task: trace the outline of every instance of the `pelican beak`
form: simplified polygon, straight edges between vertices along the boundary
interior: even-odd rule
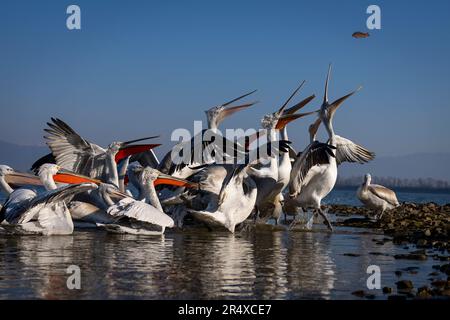
[[[162,173],[161,172],[156,180],[155,179],[154,185],[155,187],[162,184],[168,185],[172,185],[174,186],[191,188],[198,189],[199,187],[198,183],[191,182],[183,179],[172,177],[174,176],[167,175]]]
[[[259,102],[257,101],[255,101],[253,102],[241,105],[229,107],[222,110],[218,117],[218,121],[219,123],[223,121],[226,118],[237,112],[252,106],[257,103]]]
[[[113,200],[118,201],[125,198],[129,198],[130,196],[125,193],[120,191],[121,190],[115,189],[113,190],[111,190],[108,192],[109,194]]]
[[[9,184],[17,186],[32,185],[37,186],[41,186],[43,185],[39,177],[30,174],[17,172],[12,173],[8,174],[5,177],[5,181]]]
[[[225,103],[221,105],[225,107],[231,104],[248,96],[256,92],[258,90],[254,90],[241,96]]]
[[[280,118],[277,123],[276,128],[277,130],[281,130],[282,129],[290,122],[297,119],[313,114],[316,114],[320,111],[318,110],[310,112],[307,113],[293,114],[286,115],[281,117]]]
[[[230,106],[231,104],[248,96],[252,94],[258,90],[254,90],[252,91],[232,100],[221,105],[224,107],[228,107],[222,110],[222,111],[218,116],[217,121],[218,123],[222,122],[225,118],[230,116],[236,112],[247,108],[257,103],[257,101],[240,105],[236,106]]]
[[[304,85],[305,81],[305,79],[294,91],[291,95],[281,107],[277,112],[279,115],[283,114],[285,108],[295,95],[301,88]]]
[[[342,104],[344,101],[357,92],[362,89],[362,86],[359,86],[357,89],[342,97],[336,100],[330,104],[328,108],[329,108],[330,117],[332,117],[336,111]]]
[[[101,181],[96,179],[91,178],[81,175],[72,172],[64,169],[60,169],[57,174],[53,176],[53,178],[56,183],[67,184],[74,184],[89,183],[93,183],[98,185],[102,182]]]
[[[315,98],[315,95],[311,95],[297,104],[292,107],[288,109],[284,110],[283,115],[293,114],[297,112],[297,111],[301,109],[305,106],[311,101]]]
[[[129,145],[129,143],[124,143],[124,144],[116,155],[115,158],[116,163],[118,163],[122,160],[130,156],[144,152],[145,152],[161,145],[162,144],[151,144],[133,145]],[[139,141],[141,140],[136,140]]]
[[[127,146],[134,143],[143,141],[152,139],[159,138],[159,136],[152,136],[150,137],[142,138],[134,140],[127,141],[122,143],[122,146]]]

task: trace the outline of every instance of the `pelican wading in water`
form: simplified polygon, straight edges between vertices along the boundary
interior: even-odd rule
[[[395,192],[383,186],[375,184],[371,184],[371,174],[365,174],[364,181],[357,191],[357,197],[367,208],[375,210],[375,213],[379,213],[374,215],[377,219],[381,219],[385,211],[392,209],[400,205],[396,196]]]
[[[258,192],[255,207],[255,221],[265,223],[269,218],[274,218],[277,224],[282,212],[281,202],[283,197],[281,193],[288,183],[288,179],[291,167],[289,155],[290,149],[281,150],[281,158],[274,155],[269,158],[269,163],[262,165],[258,164],[251,167],[249,172],[257,186]],[[262,126],[267,132],[267,141],[274,142],[278,140],[277,135],[277,130],[283,130],[282,137],[287,138],[286,124],[294,120],[316,113],[317,111],[299,114],[294,113],[312,100],[310,97],[297,104],[285,112],[286,107],[305,82],[304,80],[294,91],[278,111],[264,116],[261,122]]]
[[[68,185],[61,187],[57,187],[53,177],[58,174],[60,167],[53,164],[44,164],[39,169],[39,177],[47,192],[39,193],[30,189],[19,189],[11,192],[0,213],[0,222],[6,220],[10,228],[16,232],[25,233],[35,233],[45,235],[65,235],[72,234],[74,227],[71,216],[66,204],[77,194],[96,189],[97,185],[90,183]]]
[[[278,147],[270,142],[255,149],[250,152],[244,164],[213,164],[206,166],[198,173],[190,179],[199,184],[199,191],[189,192],[180,196],[184,199],[187,210],[196,220],[202,222],[210,227],[223,227],[233,233],[237,225],[245,221],[253,211],[257,196],[257,186],[253,178],[250,174],[251,167],[263,159],[267,161],[270,158],[281,151],[288,152],[289,144],[285,141],[280,141]],[[270,150],[267,152],[262,152],[265,150]]]
[[[317,121],[310,127],[311,143],[302,154],[301,153],[295,161],[291,173],[291,177],[289,185],[289,199],[286,204],[285,209],[291,211],[295,208],[307,208],[311,207],[322,216],[327,227],[332,231],[332,225],[328,218],[321,208],[321,201],[333,189],[337,179],[337,165],[345,161],[363,163],[373,159],[374,154],[349,140],[336,135],[333,126],[333,120],[335,112],[343,102],[359,90],[360,88],[338,99],[331,103],[328,100],[328,87],[331,70],[331,64],[328,71],[325,87],[324,97]],[[330,138],[327,143],[332,149],[324,148],[318,148],[320,142],[315,141],[315,135],[322,121]]]

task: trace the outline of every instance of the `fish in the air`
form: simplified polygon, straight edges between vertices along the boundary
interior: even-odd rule
[[[365,38],[369,37],[369,33],[368,32],[364,33],[365,32],[361,32],[357,31],[359,32],[354,32],[352,35],[352,37],[357,38]]]

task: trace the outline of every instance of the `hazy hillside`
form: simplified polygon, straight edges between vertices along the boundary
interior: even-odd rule
[[[0,164],[6,164],[12,167],[17,170],[23,171],[27,171],[35,160],[49,152],[49,150],[47,147],[23,146],[16,145],[5,142],[0,140]]]
[[[450,153],[435,154],[429,153],[422,153],[395,157],[378,157],[373,161],[367,164],[362,165],[356,164],[345,164],[340,167],[339,174],[342,177],[363,176],[364,174],[369,173],[373,176],[384,177],[393,177],[405,179],[430,178],[441,180],[450,181]]]

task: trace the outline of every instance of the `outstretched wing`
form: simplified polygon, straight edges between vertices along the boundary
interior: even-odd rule
[[[330,157],[335,157],[334,151],[335,147],[327,144],[314,141],[301,153],[300,152],[292,167],[289,186],[290,194],[298,194],[300,191],[304,180],[307,174],[311,168],[317,165],[327,164],[330,163]]]
[[[51,118],[52,122],[47,124],[49,128],[44,129],[48,134],[44,137],[47,144],[51,150],[57,164],[63,168],[71,171],[92,177],[90,171],[95,167],[96,163],[95,158],[104,155],[106,151],[98,145],[91,143],[83,138],[64,122],[62,120],[55,118]]]
[[[83,184],[67,185],[60,188],[42,193],[37,195],[33,191],[24,189],[18,191],[14,196],[14,192],[5,204],[2,210],[2,214],[4,211],[4,217],[9,223],[14,224],[26,223],[36,216],[44,205],[61,201],[67,202],[71,200],[74,195],[87,191],[96,189],[98,185],[89,183]]]
[[[158,225],[162,227],[173,227],[174,223],[173,219],[167,215],[165,213],[146,203],[145,202],[137,201],[131,198],[124,198],[117,203],[112,206],[108,208],[107,212],[111,215],[118,218],[124,216],[140,221]]]
[[[369,162],[375,158],[375,153],[374,153],[346,138],[336,135],[335,134],[336,150],[336,161],[338,165],[344,162],[350,162],[363,164]]]

